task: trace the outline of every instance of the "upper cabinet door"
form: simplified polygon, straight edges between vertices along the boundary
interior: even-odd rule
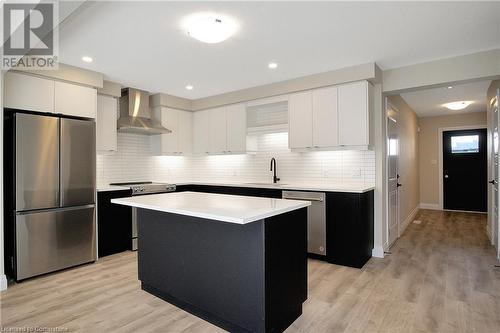
[[[96,118],[97,98],[97,93],[96,89],[62,82],[56,81],[55,84],[55,112],[61,114],[81,117],[92,118]]]
[[[208,120],[209,128],[209,147],[208,151],[215,154],[220,153],[224,153],[227,151],[226,114],[226,107],[221,107],[208,110],[209,114],[209,122]]]
[[[97,100],[96,134],[96,148],[98,152],[110,152],[117,151],[117,116],[118,112],[117,99],[110,96],[98,95]]]
[[[312,123],[312,91],[306,91],[299,93],[293,94],[289,96],[288,109],[289,113],[289,148],[310,148],[313,146],[312,133],[313,124]]]
[[[317,148],[320,147],[333,147],[338,145],[338,120],[337,97],[337,87],[330,87],[326,88],[313,90],[312,94],[313,122],[313,146]]]
[[[209,137],[209,110],[200,111],[194,112],[193,117],[193,129],[192,127],[193,135],[193,154],[207,154],[209,151],[209,143],[208,145]]]
[[[178,154],[180,150],[179,149],[179,111],[174,109],[169,108],[161,107],[161,122],[162,126],[168,128],[173,132],[169,133],[160,135],[161,141],[161,154]]]
[[[365,145],[369,145],[369,99],[368,97],[369,89],[367,80],[343,85],[338,87],[339,140],[339,144],[348,146]]]
[[[12,72],[6,72],[4,85],[5,83],[4,107],[26,110],[45,112],[54,112],[54,81],[38,77]]]
[[[178,145],[178,149],[181,154],[190,154],[192,151],[192,128],[193,116],[192,112],[188,111],[178,111],[178,126],[179,132]]]
[[[244,104],[234,104],[236,105],[231,105],[226,108],[227,126],[227,152],[231,153],[240,152],[238,153],[246,152],[246,135],[247,125],[246,108]]]

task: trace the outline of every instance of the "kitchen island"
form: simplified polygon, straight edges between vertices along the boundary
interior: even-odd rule
[[[112,199],[114,203],[138,208],[138,271],[142,289],[220,327],[232,332],[283,332],[302,312],[302,304],[307,298],[307,207],[311,202],[302,201],[190,192],[178,192],[126,198]]]

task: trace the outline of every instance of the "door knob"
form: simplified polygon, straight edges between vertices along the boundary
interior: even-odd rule
[[[403,185],[401,183],[397,183],[397,187],[401,187]]]
[[[487,183],[489,183],[495,185],[496,184],[496,180],[492,180]]]
[[[449,176],[448,175],[444,175],[444,178],[449,178]]]

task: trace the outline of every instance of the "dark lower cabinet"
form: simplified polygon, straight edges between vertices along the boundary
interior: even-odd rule
[[[363,193],[350,193],[328,192],[326,197],[327,206],[326,210],[327,222],[326,228],[327,236],[327,260],[331,263],[353,267],[360,268],[371,258],[373,246],[374,190]]]
[[[334,264],[342,265],[351,267],[360,268],[371,258],[373,246],[374,201],[374,190],[363,193],[326,192],[326,238],[327,256],[309,255],[313,258],[327,261]],[[183,185],[177,186],[177,191],[187,191],[238,195],[277,198],[282,198],[282,190],[278,189],[254,188],[225,186],[197,185]]]
[[[111,199],[117,198],[128,197],[131,195],[130,190],[120,190],[116,191],[103,191],[97,193],[98,241],[98,256],[101,257],[129,250],[131,250],[132,228],[132,208],[127,206],[119,205],[111,203]]]

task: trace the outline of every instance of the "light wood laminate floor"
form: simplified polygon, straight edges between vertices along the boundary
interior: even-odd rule
[[[500,269],[494,269],[495,255],[485,233],[486,215],[421,211],[418,216],[422,224],[410,224],[405,233],[391,249],[392,254],[383,259],[372,258],[362,270],[332,265],[314,260],[309,260],[309,296],[302,315],[286,332],[461,332],[500,333]],[[137,280],[136,253],[129,252],[104,258],[93,264],[37,278],[12,286],[1,294],[1,324],[3,328],[31,326],[64,328],[68,331],[96,332],[221,332],[220,329],[141,290]]]

